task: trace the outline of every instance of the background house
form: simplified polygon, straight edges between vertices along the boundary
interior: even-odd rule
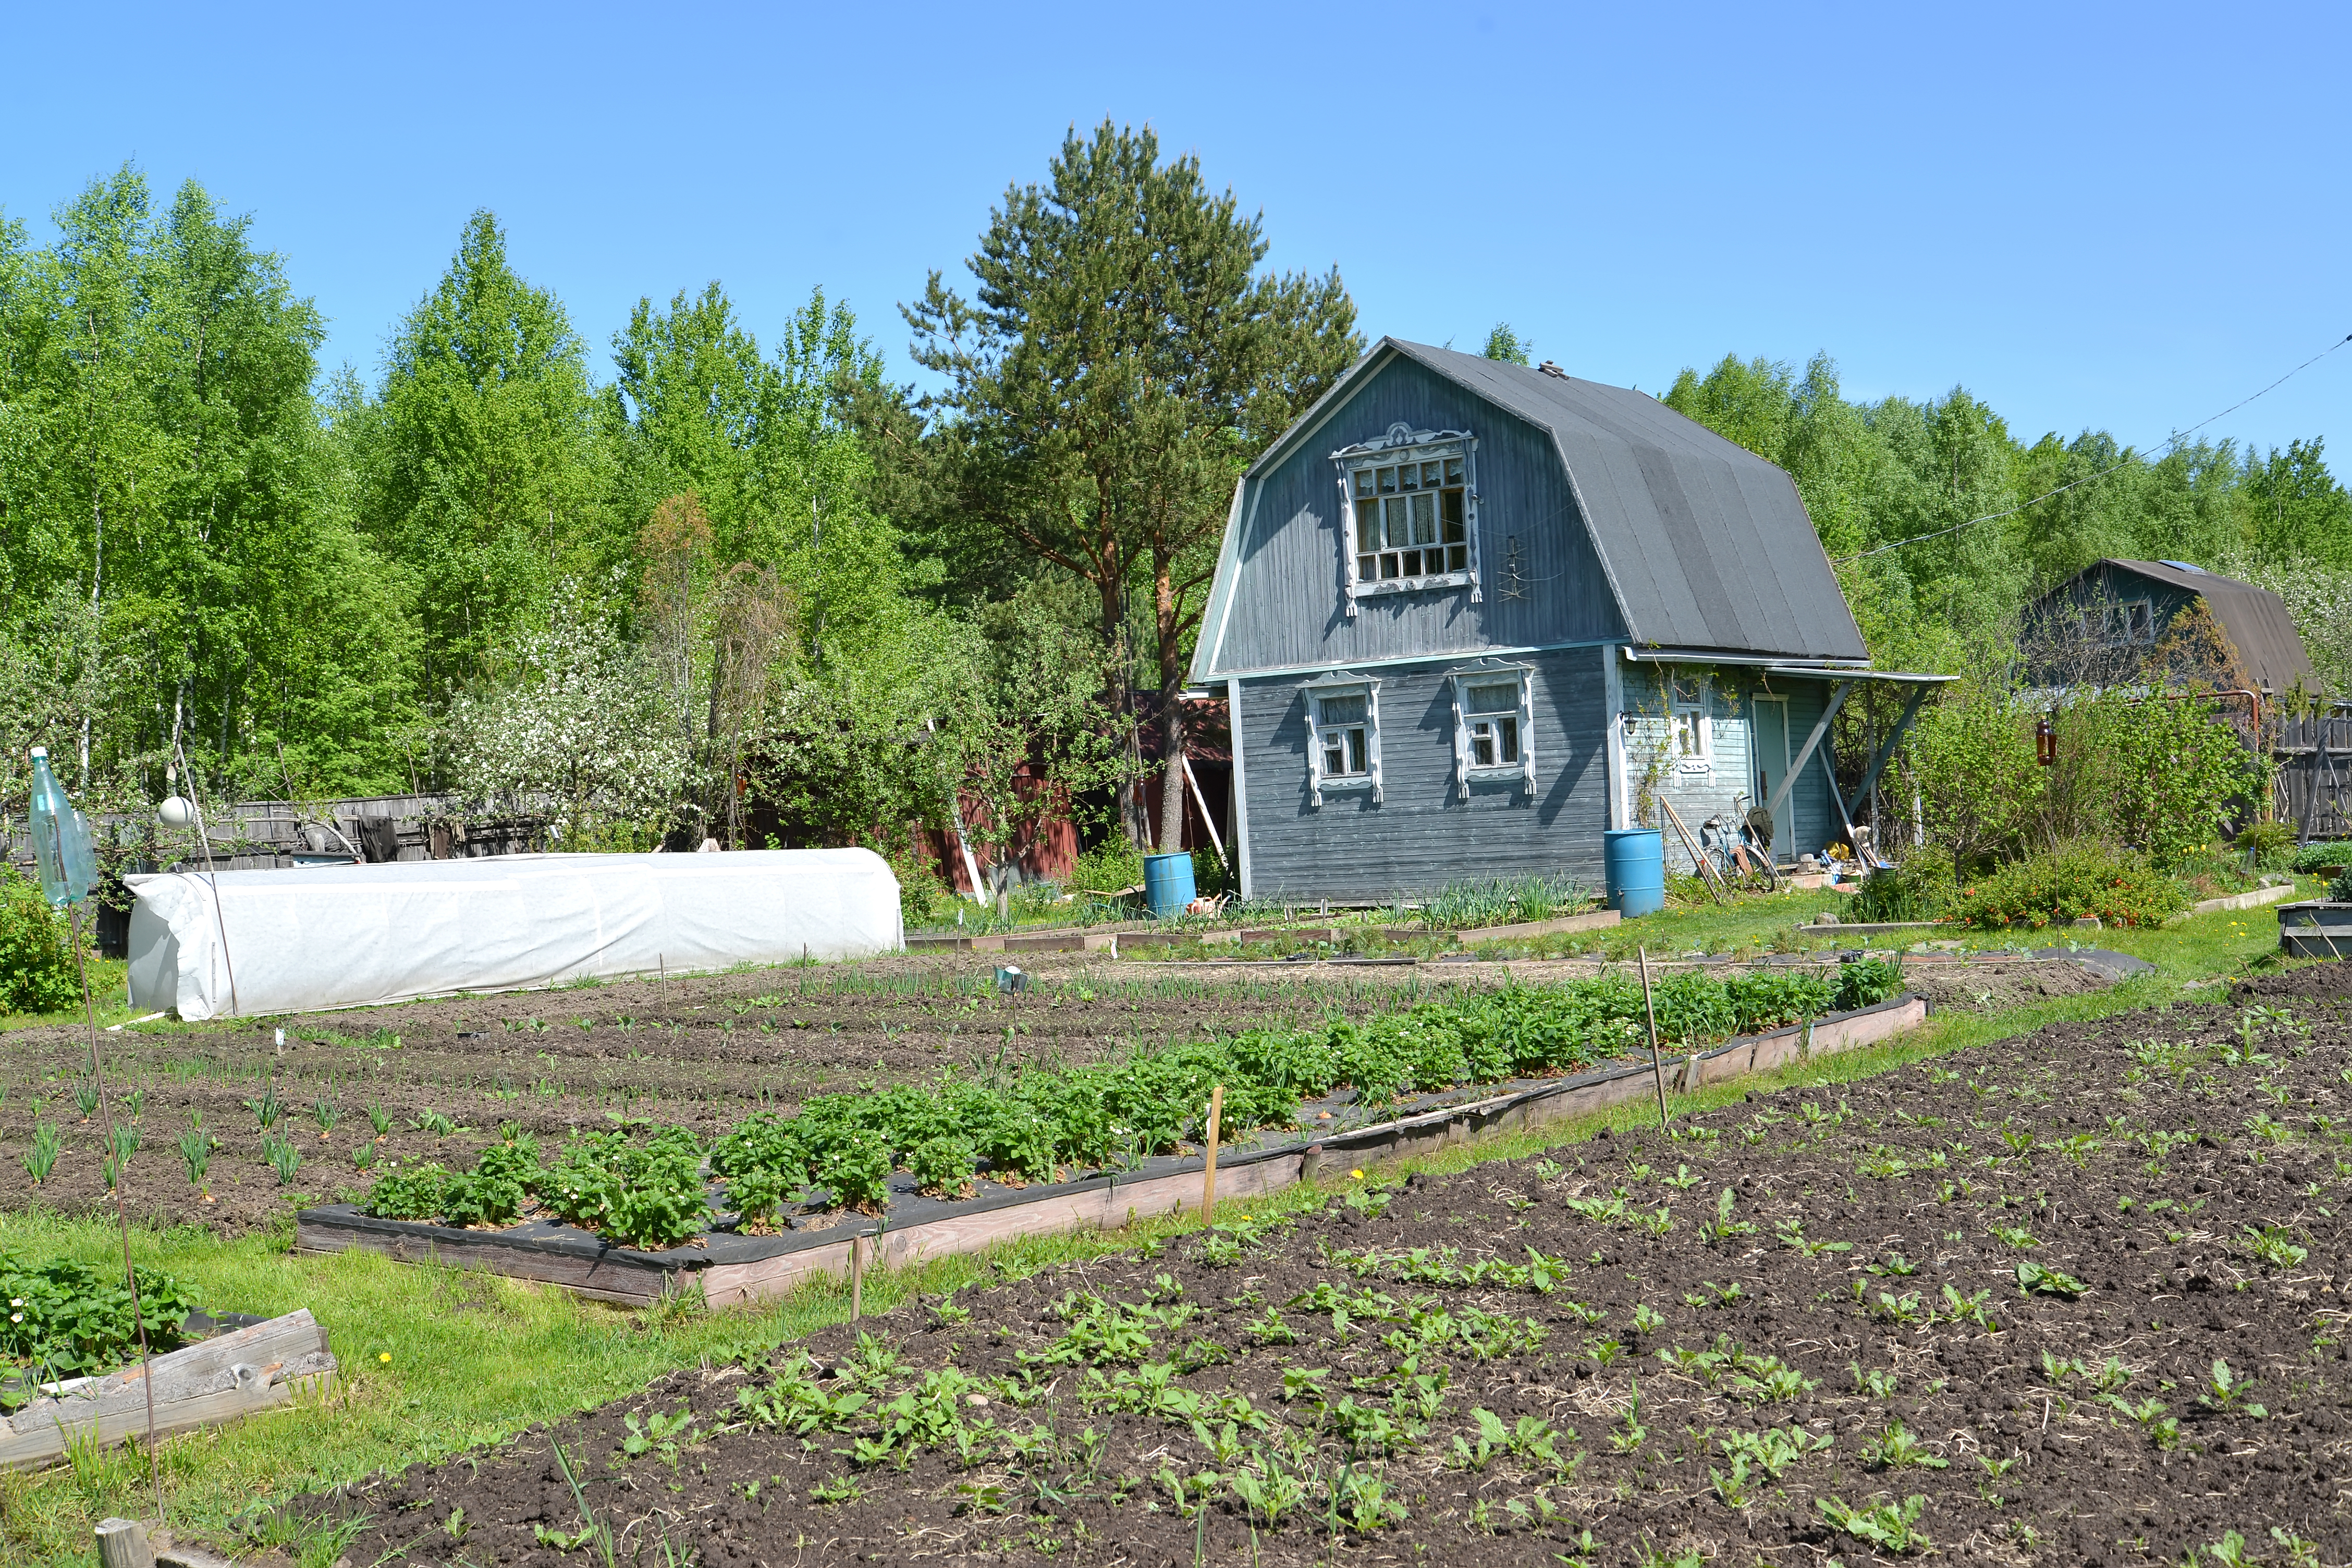
[[[1238,866],[1248,896],[1371,900],[1434,889],[1452,879],[1540,871],[1600,881],[1602,832],[1614,826],[1667,826],[1658,801],[1671,802],[1689,828],[1769,801],[1783,859],[1837,839],[1903,727],[1893,727],[1852,796],[1835,791],[1824,742],[1831,718],[1860,680],[1908,681],[1916,697],[1939,678],[1876,674],[1796,489],[1786,473],[1639,392],[1385,338],[1255,463],[1237,486],[1192,675],[1229,700]],[[1669,861],[1689,864],[1678,835],[1667,827]]]
[[[2326,688],[2277,594],[2179,561],[2102,559],[2032,602],[2024,616],[2027,679],[2042,687],[2136,685],[2216,692],[2249,745],[2268,751],[2273,762],[2273,810],[2305,839],[2352,834],[2352,706]]]
[[[2268,590],[2181,562],[2101,559],[2033,601],[2025,615],[2029,679],[2049,686],[2156,679],[2173,684],[2228,689],[2241,687],[2270,696],[2319,695],[2322,684],[2281,598]]]

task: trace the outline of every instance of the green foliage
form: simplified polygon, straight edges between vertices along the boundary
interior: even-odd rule
[[[513,1224],[527,1194],[537,1183],[541,1167],[536,1143],[530,1135],[510,1127],[503,1131],[501,1142],[482,1151],[472,1172],[449,1177],[442,1188],[440,1215],[445,1224],[459,1226],[497,1227]]]
[[[1485,358],[1523,366],[1528,365],[1534,346],[1532,340],[1523,338],[1507,322],[1498,321],[1491,330],[1481,353]]]
[[[37,1382],[108,1372],[137,1354],[139,1342],[131,1291],[121,1277],[84,1264],[60,1260],[35,1262],[12,1250],[0,1249],[0,1354],[13,1370],[34,1373]],[[161,1270],[136,1268],[140,1319],[143,1319],[150,1351],[168,1351],[183,1343],[182,1326],[198,1303],[186,1285]],[[0,1411],[22,1403],[22,1389],[0,1391]]]
[[[222,785],[301,795],[392,787],[402,733],[416,716],[406,693],[414,638],[405,617],[406,588],[352,529],[342,498],[341,454],[311,394],[322,323],[312,303],[292,293],[278,257],[254,248],[248,218],[225,216],[194,182],[160,205],[141,172],[128,165],[61,206],[55,243],[26,249],[21,226],[0,222],[0,339],[13,345],[0,370],[9,455],[0,472],[0,797],[22,798],[25,745],[46,740],[56,757],[74,756],[89,722],[89,777],[67,780],[87,808],[144,797],[144,778],[177,722],[196,763]]]
[[[656,1130],[623,1130],[588,1134],[569,1143],[539,1177],[535,1190],[541,1202],[559,1217],[633,1247],[656,1247],[675,1245],[699,1232],[709,1215],[701,1173],[702,1152],[692,1134],[681,1127]]]
[[[436,1161],[422,1164],[388,1170],[373,1182],[364,1203],[365,1212],[378,1218],[409,1221],[436,1220],[444,1208],[443,1195],[451,1173]]]
[[[2053,712],[2021,693],[1987,680],[1960,690],[1921,717],[1910,751],[1931,835],[1964,866],[2018,857],[2069,839],[2100,838],[2132,847],[2163,866],[2203,849],[2263,784],[2262,763],[2204,702],[2157,700],[2121,688],[2075,694]],[[2055,729],[2057,762],[2042,767],[2034,759],[2034,725],[2046,715]]]
[[[1214,194],[1192,155],[1161,161],[1156,134],[1104,122],[1087,139],[1071,129],[1044,183],[1010,188],[968,264],[979,287],[970,301],[932,272],[922,300],[907,309],[917,362],[946,380],[940,462],[953,497],[936,542],[991,533],[1025,563],[1046,562],[1086,587],[1104,660],[1133,658],[1127,605],[1149,606],[1144,648],[1163,692],[1179,689],[1235,477],[1256,452],[1328,388],[1360,351],[1353,305],[1337,274],[1261,274],[1268,246],[1256,216],[1244,216],[1232,192]],[[1181,791],[1165,792],[1160,841],[1173,842],[1182,808]],[[1161,710],[1171,755],[1184,710],[1172,702]]]
[[[2329,886],[2327,896],[2330,900],[2343,902],[2352,902],[2352,866],[2347,866]]]
[[[2014,926],[2038,930],[2089,916],[2113,926],[2153,927],[2187,906],[2188,898],[2178,883],[2156,871],[2138,855],[2095,841],[2076,841],[2007,866],[1962,888],[1956,913],[1965,922],[1990,930]]]
[[[2311,842],[2297,850],[2291,863],[2291,869],[2298,874],[2308,875],[2352,868],[2352,840],[2323,841]]]
[[[0,1013],[56,1013],[76,1007],[80,998],[66,918],[49,907],[37,882],[0,867]]]
[[[1422,914],[1429,925],[1438,928],[1468,929],[1485,925],[1538,921],[1549,918],[1563,905],[1581,900],[1585,889],[1575,879],[1562,876],[1528,875],[1506,879],[1464,879],[1452,881],[1423,900]]]
[[[1304,1029],[1255,1029],[1218,1040],[1184,1042],[1079,1068],[1026,1071],[1002,1084],[982,1085],[949,1075],[937,1082],[812,1097],[793,1119],[761,1111],[740,1121],[712,1147],[712,1172],[735,1184],[738,1206],[751,1218],[809,1185],[825,1189],[835,1205],[876,1210],[887,1203],[888,1173],[901,1163],[927,1192],[966,1192],[978,1157],[998,1180],[1051,1181],[1058,1167],[1112,1168],[1202,1139],[1212,1086],[1223,1084],[1226,1136],[1292,1123],[1301,1100],[1352,1086],[1364,1105],[1377,1108],[1407,1095],[1577,1068],[1629,1053],[1646,1038],[1646,1018],[1639,983],[1613,974],[1537,989],[1512,988]],[[1901,989],[1899,964],[1867,959],[1825,973],[1772,970],[1723,980],[1690,971],[1665,977],[1654,989],[1662,1036],[1693,1043],[1883,1001]]]
[[[504,233],[493,215],[479,210],[467,220],[447,270],[390,336],[383,379],[372,403],[346,387],[337,418],[352,443],[360,519],[370,539],[415,583],[429,693],[437,698],[478,674],[508,637],[535,621],[558,574],[591,564],[576,552],[602,486],[585,349],[553,295],[521,279],[509,266]]]
[[[1142,851],[1123,834],[1114,832],[1078,858],[1068,879],[1073,889],[1099,893],[1113,893],[1143,885]]]
[[[1898,868],[1875,869],[1867,877],[1850,905],[1851,919],[1864,922],[1933,921],[1942,918],[1952,903],[1957,890],[1951,855],[1941,846],[1926,846],[1907,856]]]
[[[62,1137],[57,1122],[39,1119],[37,1115],[32,1136],[20,1160],[33,1185],[38,1186],[47,1181],[62,1150]]]
[[[969,1197],[973,1188],[975,1156],[971,1142],[950,1134],[930,1138],[914,1148],[908,1156],[908,1168],[921,1190],[949,1198]]]

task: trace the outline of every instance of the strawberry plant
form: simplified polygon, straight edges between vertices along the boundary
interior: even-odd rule
[[[911,1152],[907,1166],[921,1190],[949,1198],[965,1198],[973,1192],[975,1158],[971,1143],[950,1135],[929,1139]]]
[[[102,1269],[62,1259],[35,1264],[12,1250],[0,1249],[0,1298],[8,1308],[0,1317],[0,1355],[36,1382],[111,1371],[137,1354],[138,1341],[131,1292],[123,1279]],[[139,1291],[139,1315],[144,1321],[150,1351],[169,1351],[183,1342],[182,1327],[197,1302],[187,1285],[163,1271],[142,1268],[134,1271]],[[0,1412],[23,1404],[27,1393],[21,1384],[0,1389]]]
[[[541,1202],[561,1218],[635,1247],[672,1246],[699,1232],[709,1215],[701,1173],[702,1151],[688,1130],[669,1126],[646,1136],[643,1128],[591,1133],[566,1145],[557,1161],[538,1176],[535,1189]]]
[[[437,1161],[417,1165],[389,1170],[372,1184],[364,1204],[365,1212],[376,1217],[396,1220],[421,1221],[436,1219],[443,1208],[442,1194],[450,1174]]]

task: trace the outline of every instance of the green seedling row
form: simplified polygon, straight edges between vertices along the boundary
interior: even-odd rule
[[[1426,1002],[1363,1022],[1338,1018],[1307,1029],[1256,1028],[1217,1039],[1138,1049],[1121,1059],[1084,1067],[986,1074],[811,1098],[794,1117],[755,1111],[705,1149],[684,1129],[635,1124],[572,1139],[551,1164],[513,1127],[465,1173],[430,1163],[379,1175],[365,1205],[377,1217],[496,1226],[512,1223],[529,1196],[562,1218],[633,1246],[670,1246],[696,1233],[707,1220],[706,1181],[726,1182],[729,1205],[751,1225],[771,1221],[787,1204],[815,1202],[879,1213],[894,1170],[908,1169],[928,1192],[964,1196],[982,1159],[1000,1180],[1048,1183],[1068,1169],[1122,1169],[1202,1139],[1212,1087],[1223,1086],[1223,1130],[1232,1138],[1297,1123],[1302,1101],[1352,1087],[1360,1105],[1378,1109],[1403,1096],[1580,1069],[1644,1045],[1650,1007],[1637,980],[1606,974],[1543,989],[1510,987],[1466,999]],[[1686,972],[1662,978],[1651,995],[1661,1037],[1680,1047],[1884,1001],[1901,987],[1899,964],[1864,958],[1836,972],[1766,972],[1724,979]]]

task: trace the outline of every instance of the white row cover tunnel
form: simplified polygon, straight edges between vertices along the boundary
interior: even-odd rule
[[[867,849],[824,849],[677,855],[550,855],[131,877],[129,971],[131,1005],[194,1020],[367,1005],[448,994],[540,988],[579,979],[862,957],[904,947],[898,884],[886,860]]]

